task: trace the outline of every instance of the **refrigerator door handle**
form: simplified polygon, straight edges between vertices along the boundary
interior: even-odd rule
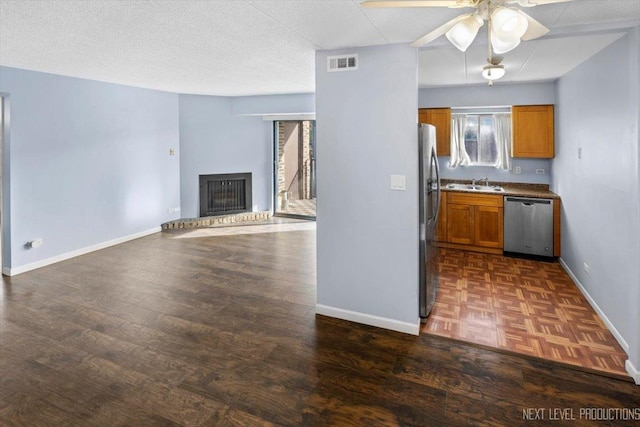
[[[437,222],[441,206],[440,193],[440,179],[439,166],[437,158],[436,148],[434,147],[431,153],[431,157],[430,161],[434,167],[436,175],[436,203],[434,215],[434,224],[437,224]]]

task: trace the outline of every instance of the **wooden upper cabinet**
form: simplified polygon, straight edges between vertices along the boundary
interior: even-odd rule
[[[535,105],[533,106],[512,106],[512,157],[531,158],[554,158],[554,105]]]
[[[451,124],[451,108],[425,108],[423,109],[419,109],[419,123],[427,123],[435,126],[436,130],[436,136],[437,156],[450,156]]]

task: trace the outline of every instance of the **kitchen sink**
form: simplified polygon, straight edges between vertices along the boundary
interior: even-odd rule
[[[504,192],[503,187],[499,186],[476,185],[470,184],[464,184],[450,183],[446,185],[446,189],[459,190],[481,192],[487,192],[491,193],[500,192]]]

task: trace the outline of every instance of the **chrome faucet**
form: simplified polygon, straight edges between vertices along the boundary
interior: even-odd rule
[[[477,181],[481,183],[483,180],[484,182],[485,180],[486,186],[490,186],[489,185],[488,177],[484,177],[477,180]],[[476,185],[476,179],[472,179],[472,186],[474,186]]]

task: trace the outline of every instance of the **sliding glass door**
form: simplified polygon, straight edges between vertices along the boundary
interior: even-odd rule
[[[315,121],[306,120],[302,121],[274,121],[274,128],[274,191],[274,211],[275,215],[315,218],[316,214],[315,161]]]

